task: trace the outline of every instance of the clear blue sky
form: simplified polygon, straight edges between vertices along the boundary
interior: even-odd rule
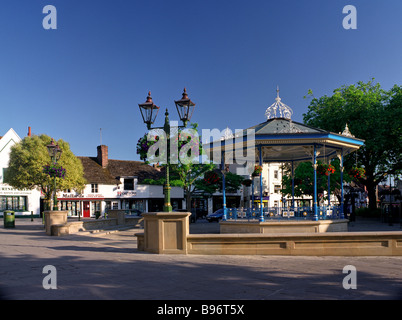
[[[95,156],[102,127],[102,143],[109,146],[109,157],[113,159],[138,160],[135,149],[138,138],[146,132],[138,108],[138,103],[143,103],[150,89],[155,103],[162,107],[156,125],[162,125],[165,107],[169,108],[171,121],[178,119],[173,100],[180,99],[184,85],[191,99],[197,103],[192,121],[199,123],[200,128],[245,128],[265,121],[264,110],[274,102],[278,84],[283,102],[293,108],[295,121],[302,121],[302,114],[306,112],[309,101],[303,98],[311,87],[315,96],[330,95],[335,88],[374,78],[386,89],[402,82],[402,0],[324,0],[238,1],[208,0],[186,1],[164,0],[153,1],[45,0],[3,0],[0,5],[0,136],[12,126],[22,138],[30,125],[34,134],[45,133],[57,139],[61,138],[70,143],[72,151],[78,156]],[[357,30],[345,30],[342,26],[343,6],[353,4],[357,9]],[[50,4],[57,8],[57,30],[43,30],[43,7]]]

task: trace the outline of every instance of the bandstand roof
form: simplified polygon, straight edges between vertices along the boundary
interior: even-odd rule
[[[337,152],[346,155],[358,149],[364,144],[364,140],[356,138],[350,133],[348,127],[341,133],[335,133],[312,127],[291,120],[292,111],[289,107],[281,103],[279,96],[279,90],[277,90],[278,94],[275,103],[268,108],[265,114],[268,120],[247,129],[238,131],[233,135],[228,135],[227,132],[221,140],[207,143],[203,145],[205,151],[209,158],[213,160],[213,153],[217,152],[230,153],[236,150],[243,149],[246,155],[246,148],[255,148],[255,159],[258,163],[260,147],[263,162],[275,162],[308,161],[312,159],[314,145],[318,154],[317,159],[330,159],[337,156]],[[285,112],[281,112],[277,117],[274,110],[282,110]],[[252,135],[247,134],[254,131],[254,140]]]

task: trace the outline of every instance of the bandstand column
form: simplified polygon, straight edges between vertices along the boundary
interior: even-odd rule
[[[260,215],[259,220],[260,222],[264,222],[263,204],[263,194],[262,187],[263,189],[262,176],[262,171],[261,169],[260,176]],[[262,168],[262,147],[263,146],[259,145],[259,164]]]
[[[254,201],[255,199],[254,190],[255,192],[254,187],[254,178],[255,178],[252,174],[252,200],[251,209],[254,209]]]
[[[222,188],[223,206],[223,210],[224,210],[222,219],[223,221],[227,221],[227,217],[226,200],[225,183],[225,171],[224,156],[224,152],[222,152],[221,162],[222,180]]]
[[[344,196],[343,179],[343,173],[344,169],[343,164],[343,151],[342,149],[339,156],[340,162],[340,174],[341,192],[341,196],[340,213],[340,219],[344,219]]]
[[[291,171],[292,179],[292,208],[294,211],[294,162],[292,159],[292,173]]]
[[[330,207],[330,177],[331,173],[329,171],[328,174],[328,179],[327,183],[328,189],[327,188],[328,196],[328,207]]]
[[[314,213],[313,218],[314,221],[318,221],[318,216],[317,197],[317,153],[316,146],[314,143],[313,158],[314,177],[314,192],[313,205],[313,209]]]

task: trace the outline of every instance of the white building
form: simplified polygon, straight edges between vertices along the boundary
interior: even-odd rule
[[[291,196],[286,196],[284,199],[281,192],[282,188],[282,178],[283,172],[282,167],[282,163],[264,163],[262,172],[263,192],[263,203],[264,207],[279,207],[286,206],[290,207],[292,204],[292,200]],[[260,203],[260,182],[259,177],[255,177],[254,184],[254,196],[255,206],[259,207]],[[295,197],[295,206],[297,207],[312,200],[312,196],[304,196],[300,197]],[[251,189],[250,192],[251,195]]]
[[[15,212],[16,217],[31,216],[32,213],[37,218],[40,214],[40,191],[35,189],[31,190],[18,190],[10,186],[4,182],[4,175],[8,167],[11,147],[22,140],[11,127],[3,137],[0,137],[0,214],[2,217],[4,210],[11,210]]]

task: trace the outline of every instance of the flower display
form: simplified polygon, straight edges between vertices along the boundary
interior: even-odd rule
[[[65,168],[58,164],[53,164],[51,165],[47,165],[43,166],[43,172],[53,178],[55,177],[58,178],[65,178],[66,170]]]
[[[333,165],[329,164],[319,164],[317,167],[317,173],[321,175],[325,175],[328,176],[329,174],[333,174],[335,171],[335,167]]]
[[[174,159],[179,159],[187,157],[195,156],[196,157],[200,154],[202,154],[202,144],[194,141],[190,135],[186,139],[182,139],[181,136],[176,134],[176,135],[170,137],[170,144],[178,147],[170,150],[169,156]],[[153,161],[147,157],[149,157],[148,151],[151,146],[158,142],[164,143],[163,139],[166,139],[166,137],[162,135],[161,136],[157,135],[152,136],[152,139],[148,139],[148,135],[146,134],[137,141],[136,152],[140,155],[140,159],[144,161]],[[159,157],[164,155],[159,154],[160,150],[158,149],[155,155]]]
[[[252,175],[255,176],[259,176],[261,174],[262,170],[262,166],[258,165],[255,165],[254,171],[253,171]]]
[[[213,171],[205,173],[204,177],[204,181],[208,184],[214,184],[218,182],[219,181],[219,177],[217,173]]]
[[[151,146],[158,140],[159,140],[159,136],[156,137],[156,141],[148,141],[147,136],[148,135],[144,135],[143,137],[138,140],[137,145],[137,154],[139,154],[141,160],[146,160],[147,158],[147,154],[150,147]]]
[[[348,171],[349,175],[353,177],[358,179],[360,178],[364,178],[365,176],[365,169],[363,168],[353,167],[349,172]]]

